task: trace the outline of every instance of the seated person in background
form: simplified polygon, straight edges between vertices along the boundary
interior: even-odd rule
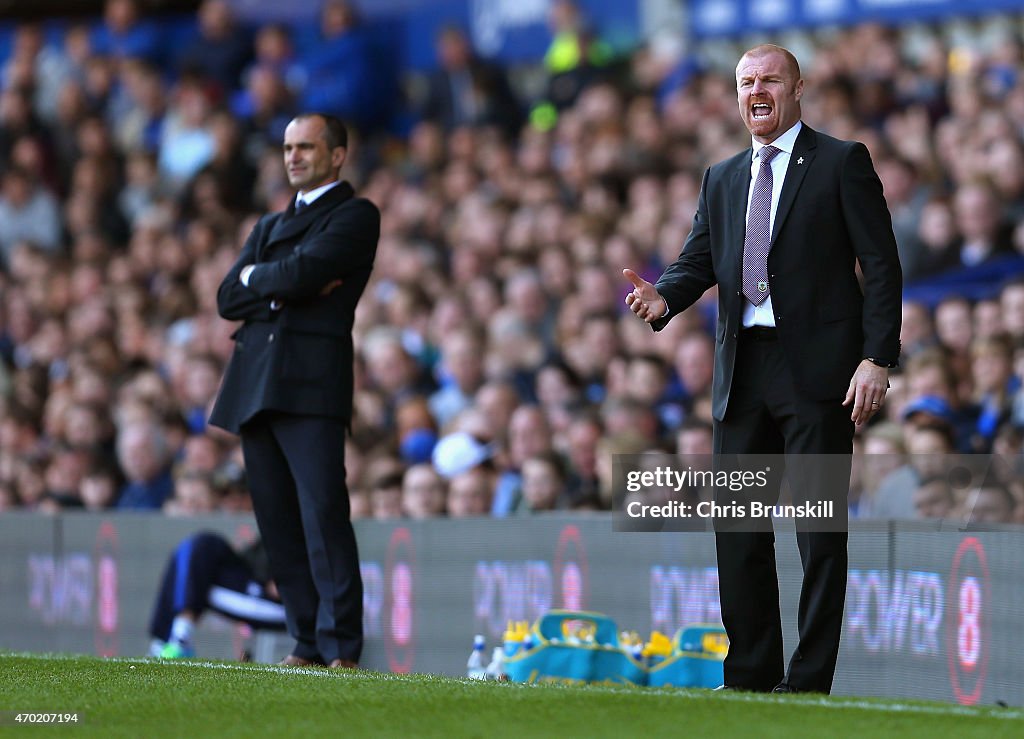
[[[482,466],[477,466],[460,473],[450,479],[447,506],[449,516],[455,518],[478,516],[489,516],[491,508],[494,484],[494,473]]]
[[[402,505],[403,496],[402,487],[403,474],[398,471],[381,476],[371,484],[370,493],[370,500],[373,519],[380,520],[398,519],[404,516]]]
[[[350,516],[351,520],[372,518],[373,514],[371,503],[370,495],[367,490],[360,488],[353,488],[350,492]]]
[[[16,510],[20,506],[20,501],[13,481],[0,479],[0,513]]]
[[[444,516],[446,507],[447,486],[445,480],[436,472],[430,463],[412,465],[405,473],[402,483],[402,508],[406,516],[416,519],[425,519]]]
[[[977,407],[961,401],[967,391],[960,388],[961,381],[944,351],[939,348],[925,349],[907,360],[906,373],[906,391],[908,402],[903,409],[903,422],[913,424],[939,422],[950,424],[954,431],[954,442],[957,451],[964,453],[974,452],[973,437],[977,424],[979,412]]]
[[[558,456],[553,452],[544,452],[527,458],[522,465],[522,496],[518,510],[519,513],[530,513],[565,509],[564,500],[566,492],[565,472]]]
[[[212,513],[218,511],[220,500],[219,492],[215,487],[212,475],[196,471],[185,471],[177,476],[174,483],[174,494],[163,506],[163,512],[168,515],[175,516],[189,516]]]
[[[131,422],[119,431],[116,442],[117,458],[126,480],[121,490],[117,505],[119,509],[150,510],[159,509],[173,493],[173,481],[170,468],[173,453],[163,429],[154,419]]]
[[[470,41],[458,27],[449,25],[442,28],[435,42],[439,68],[430,76],[421,112],[424,118],[439,123],[447,133],[460,126],[497,126],[513,137],[517,134],[522,118],[522,113],[503,68],[475,55]]]
[[[922,481],[913,494],[912,501],[916,518],[925,519],[947,519],[953,517],[956,502],[949,481],[942,475],[928,478]]]
[[[964,519],[971,524],[1006,524],[1015,522],[1015,514],[1018,506],[1017,501],[1006,486],[997,482],[987,482],[982,485],[969,491],[964,502]]]
[[[912,469],[906,465],[905,455],[906,451],[903,432],[899,425],[889,421],[883,421],[868,428],[863,435],[862,456],[859,460],[861,464],[861,487],[860,496],[855,502],[851,499],[851,514],[861,518],[870,517],[874,502],[882,482],[888,479],[890,474],[901,469],[901,476],[912,484],[916,481]]]
[[[676,435],[676,453],[680,458],[677,462],[683,468],[691,467],[696,470],[712,470],[713,434],[712,425],[698,418],[691,417],[686,419],[679,428]],[[688,484],[676,494],[679,500],[694,506],[703,501],[710,501],[713,497],[713,488],[704,485]]]
[[[887,518],[906,519],[918,517],[913,500],[915,492],[921,485],[923,480],[949,473],[950,456],[954,452],[951,426],[934,423],[919,426],[907,425],[904,430],[908,455],[907,464],[896,469],[882,480],[874,496],[869,500],[862,501],[860,514],[861,518]]]
[[[971,371],[976,402],[980,411],[973,439],[974,451],[990,453],[999,426],[1010,419],[1014,394],[1020,384],[1020,380],[1014,376],[1013,359],[1014,348],[1008,337],[1002,335],[974,340],[970,347]]]
[[[203,532],[185,539],[171,555],[165,569],[149,627],[151,638],[150,655],[165,658],[182,658],[195,656],[193,637],[196,624],[207,609],[211,609],[231,619],[241,621],[256,629],[285,630],[285,613],[275,586],[270,578],[266,555],[261,542],[257,541],[239,553],[234,551],[226,539],[215,533]]]
[[[79,484],[79,493],[85,509],[89,511],[101,511],[111,507],[117,496],[117,474],[113,467],[97,463],[88,469]]]

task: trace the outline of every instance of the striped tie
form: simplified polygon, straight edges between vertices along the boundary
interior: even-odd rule
[[[773,180],[771,161],[781,150],[771,145],[762,147],[759,153],[760,166],[755,180],[753,194],[751,198],[743,252],[743,294],[754,306],[762,304],[769,295],[767,261],[771,243],[771,215]]]

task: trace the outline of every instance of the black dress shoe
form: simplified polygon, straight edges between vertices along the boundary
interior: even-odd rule
[[[723,684],[713,689],[713,691],[733,691],[742,690],[739,687],[730,685]]]
[[[335,659],[327,666],[333,669],[346,669],[355,670],[359,669],[358,663],[350,660],[340,659]]]
[[[801,692],[786,683],[780,683],[771,690],[772,694],[791,694]]]

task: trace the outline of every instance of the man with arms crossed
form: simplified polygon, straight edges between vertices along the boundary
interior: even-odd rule
[[[861,143],[836,140],[801,123],[800,101],[804,88],[797,59],[786,49],[766,44],[745,52],[736,69],[739,112],[752,137],[752,148],[707,169],[691,231],[679,257],[653,286],[628,268],[623,273],[635,287],[625,300],[633,312],[659,330],[716,284],[719,302],[713,392],[715,455],[786,454],[792,470],[807,466],[818,457],[795,460],[789,455],[844,455],[845,479],[831,457],[830,472],[816,479],[832,481],[832,490],[803,490],[803,495],[838,496],[844,512],[848,481],[854,426],[867,422],[884,403],[888,372],[899,356],[902,278],[890,216],[867,150]],[[798,610],[799,644],[785,670],[773,533],[770,526],[754,531],[715,519],[722,617],[731,643],[725,666],[725,687],[764,692],[830,692],[838,653],[847,579],[847,532],[843,530],[821,531],[797,521],[797,538],[804,574]],[[855,274],[858,260],[863,273],[863,291]]]
[[[380,211],[370,201],[355,197],[352,185],[338,178],[347,153],[347,132],[339,119],[323,114],[303,114],[286,127],[283,151],[288,180],[299,191],[286,211],[261,217],[218,291],[218,309],[223,318],[245,322],[234,336],[236,344],[209,422],[241,435],[255,515],[286,613],[287,627],[297,643],[283,664],[356,667],[362,650],[362,587],[356,541],[350,521],[344,462],[344,437],[352,412],[353,376],[352,328],[355,308],[370,275],[379,237]]]

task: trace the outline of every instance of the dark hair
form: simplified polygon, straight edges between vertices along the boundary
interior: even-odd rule
[[[179,472],[175,478],[175,483],[197,481],[203,483],[215,493],[219,493],[219,489],[217,485],[213,474],[195,469],[186,469]]]
[[[654,365],[659,373],[664,376],[668,374],[668,363],[658,354],[651,352],[646,352],[631,356],[630,363],[640,363]]]
[[[322,119],[325,125],[325,137],[329,151],[337,147],[347,148],[348,144],[348,133],[346,128],[342,121],[337,117],[332,115],[320,112],[310,112],[297,115],[294,120],[304,120],[316,117]]]
[[[937,434],[941,436],[948,449],[952,451],[956,449],[954,431],[951,425],[945,422],[930,421],[921,424],[916,427],[914,433],[919,433],[924,432]]]
[[[85,478],[91,478],[104,477],[116,480],[118,476],[118,471],[110,462],[103,460],[93,460],[82,477]]]
[[[965,296],[958,294],[950,294],[943,297],[936,305],[936,313],[938,308],[944,305],[948,305],[961,304],[966,306],[970,309],[972,305],[971,301]]]
[[[534,454],[529,456],[524,462],[533,461],[540,462],[547,465],[554,470],[560,481],[564,482],[566,478],[566,472],[564,463],[561,457],[555,452],[550,450]]]
[[[381,490],[387,490],[397,488],[401,488],[404,474],[403,472],[391,472],[385,474],[374,480],[370,486],[370,491],[371,495],[375,492]]]

